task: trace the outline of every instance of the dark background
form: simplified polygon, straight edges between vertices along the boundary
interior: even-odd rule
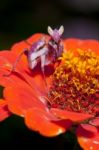
[[[40,32],[47,33],[47,26],[49,25],[53,28],[57,27],[57,29],[60,25],[64,25],[65,29],[65,31],[63,37],[66,38],[74,37],[78,38],[87,39],[95,39],[99,40],[99,0],[45,0],[1,0],[0,3],[0,49],[2,50],[6,49],[10,49],[11,45],[14,43],[29,37],[30,36],[35,33]],[[28,149],[32,148],[33,149],[37,149],[39,145],[40,147],[41,145],[41,149],[49,149],[47,148],[60,150],[65,149],[73,149],[71,143],[67,139],[66,139],[62,141],[60,136],[55,138],[49,139],[50,138],[45,138],[33,132],[32,132],[25,127],[23,119],[16,116],[12,116],[12,117],[0,123],[0,148],[4,149],[6,146],[11,149],[17,149],[21,146],[24,148]],[[67,140],[68,141],[66,144],[65,140]]]
[[[1,0],[0,3],[0,49],[8,49],[13,43],[24,39],[37,32],[42,32],[46,33],[47,31],[47,26],[49,25],[54,28],[61,26],[59,25],[64,25],[65,29],[64,37],[69,37],[86,38],[90,38],[99,39],[99,0],[47,0]]]

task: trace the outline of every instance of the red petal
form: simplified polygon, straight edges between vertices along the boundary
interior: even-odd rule
[[[78,141],[81,147],[85,150],[98,150],[99,148],[99,130],[93,126],[87,124],[83,124],[79,126],[77,130],[77,135]]]
[[[51,111],[54,115],[62,119],[68,119],[74,122],[80,122],[88,119],[92,117],[92,115],[81,113],[71,112],[59,109],[55,108],[52,108]]]
[[[28,86],[27,84],[27,86],[23,85],[19,86],[14,88],[12,87],[5,88],[4,92],[4,96],[8,104],[8,107],[12,113],[22,116],[24,116],[25,112],[30,108],[35,107],[40,107],[44,109],[45,108],[45,104],[42,102],[41,102],[39,98],[41,95],[39,94]]]
[[[0,121],[2,121],[11,115],[11,112],[8,110],[7,103],[5,100],[1,99],[0,100]]]
[[[51,115],[48,110],[44,111],[43,109],[35,108],[33,109],[32,109],[28,111],[27,112],[25,118],[26,125],[32,130],[37,131],[41,134],[41,135],[50,137],[58,135],[64,132],[69,128],[70,128],[71,124],[72,123],[68,120],[59,120],[56,118],[57,119],[52,119],[55,117],[51,116]]]
[[[91,124],[91,125],[99,127],[99,117],[96,118],[92,120],[91,119],[89,123]]]

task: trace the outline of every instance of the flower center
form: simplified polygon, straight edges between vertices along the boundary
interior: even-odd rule
[[[60,58],[61,62],[57,68],[56,67],[55,71],[52,76],[52,82],[48,95],[49,100],[51,104],[51,107],[63,109],[70,111],[87,113],[97,115],[99,115],[99,56],[98,56],[93,52],[91,50],[87,51],[84,51],[79,49],[78,51],[77,49],[77,54],[75,54],[71,51],[69,51],[65,53],[62,54],[64,55]]]

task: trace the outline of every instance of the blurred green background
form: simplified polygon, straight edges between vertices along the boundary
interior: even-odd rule
[[[53,28],[57,27],[57,29],[60,25],[64,25],[65,29],[65,31],[63,37],[66,38],[74,37],[78,38],[87,39],[87,38],[94,39],[99,39],[99,0],[44,0],[1,0],[0,3],[0,50],[9,49],[13,43],[17,42],[26,38],[27,38],[33,34],[39,32],[47,33],[47,26],[49,25]],[[34,149],[37,149],[39,145],[44,149],[48,149],[48,147],[52,149],[66,149],[72,149],[72,146],[69,140],[67,143],[69,144],[65,144],[65,140],[61,141],[61,136],[54,138],[51,139],[42,137],[36,133],[32,132],[25,127],[23,119],[16,116],[12,116],[12,117],[0,123],[0,148],[5,149],[3,148],[7,147],[11,149],[18,149],[21,145],[23,148],[30,149],[31,146],[33,150]],[[2,96],[2,92],[0,95]]]

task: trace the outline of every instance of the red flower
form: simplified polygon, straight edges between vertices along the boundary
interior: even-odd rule
[[[90,94],[86,96],[85,90],[83,90],[85,85],[84,83],[80,84],[78,83],[77,78],[74,80],[75,86],[77,85],[79,92],[74,93],[74,84],[72,89],[71,78],[75,79],[74,78],[73,74],[70,74],[70,67],[66,63],[68,55],[70,61],[69,65],[74,64],[77,59],[78,62],[78,58],[74,59],[71,59],[71,53],[66,54],[62,59],[62,63],[57,67],[53,64],[52,66],[50,65],[45,68],[45,76],[49,89],[47,91],[44,79],[41,71],[38,65],[32,72],[28,67],[27,57],[23,55],[21,59],[17,65],[16,70],[12,74],[8,76],[3,76],[10,71],[16,59],[20,53],[24,48],[29,48],[30,46],[28,43],[32,44],[43,36],[43,34],[36,34],[26,40],[27,42],[23,41],[16,44],[12,46],[11,51],[5,50],[0,52],[0,85],[4,87],[3,96],[4,94],[4,99],[0,100],[0,120],[4,119],[12,114],[16,114],[25,118],[25,124],[32,130],[37,131],[41,134],[45,136],[55,136],[65,132],[73,126],[77,127],[76,128],[76,133],[78,141],[82,148],[88,150],[90,149],[97,150],[99,146],[99,98],[99,90],[96,86],[96,80],[94,80],[95,84],[94,95],[91,88]],[[64,51],[72,50],[77,57],[77,49],[81,49],[86,53],[89,49],[95,53],[98,58],[99,52],[99,42],[94,40],[67,39],[63,41],[64,45]],[[65,78],[66,80],[68,77],[68,83],[64,84],[60,75],[60,68],[63,69],[62,75],[64,76],[64,64],[68,66],[69,68],[65,71],[69,73]],[[59,75],[59,77],[57,81],[61,84],[61,90],[58,83],[56,85],[56,76]],[[88,86],[90,81],[91,83],[91,79],[88,79]],[[80,76],[80,78],[77,76],[81,81],[84,82]],[[85,107],[89,109],[87,113]],[[84,55],[89,58],[89,53],[88,55]],[[63,94],[60,93],[62,88]],[[88,105],[90,101],[92,105]],[[85,88],[87,91],[88,93],[88,88]],[[82,98],[81,94],[84,93]],[[81,66],[77,68],[79,70]],[[88,73],[89,73],[90,67],[89,67]],[[94,74],[98,76],[99,74]],[[88,61],[90,61],[90,57]],[[92,57],[91,61],[93,61]],[[96,79],[99,77],[95,78]],[[74,95],[74,100],[73,98]]]

